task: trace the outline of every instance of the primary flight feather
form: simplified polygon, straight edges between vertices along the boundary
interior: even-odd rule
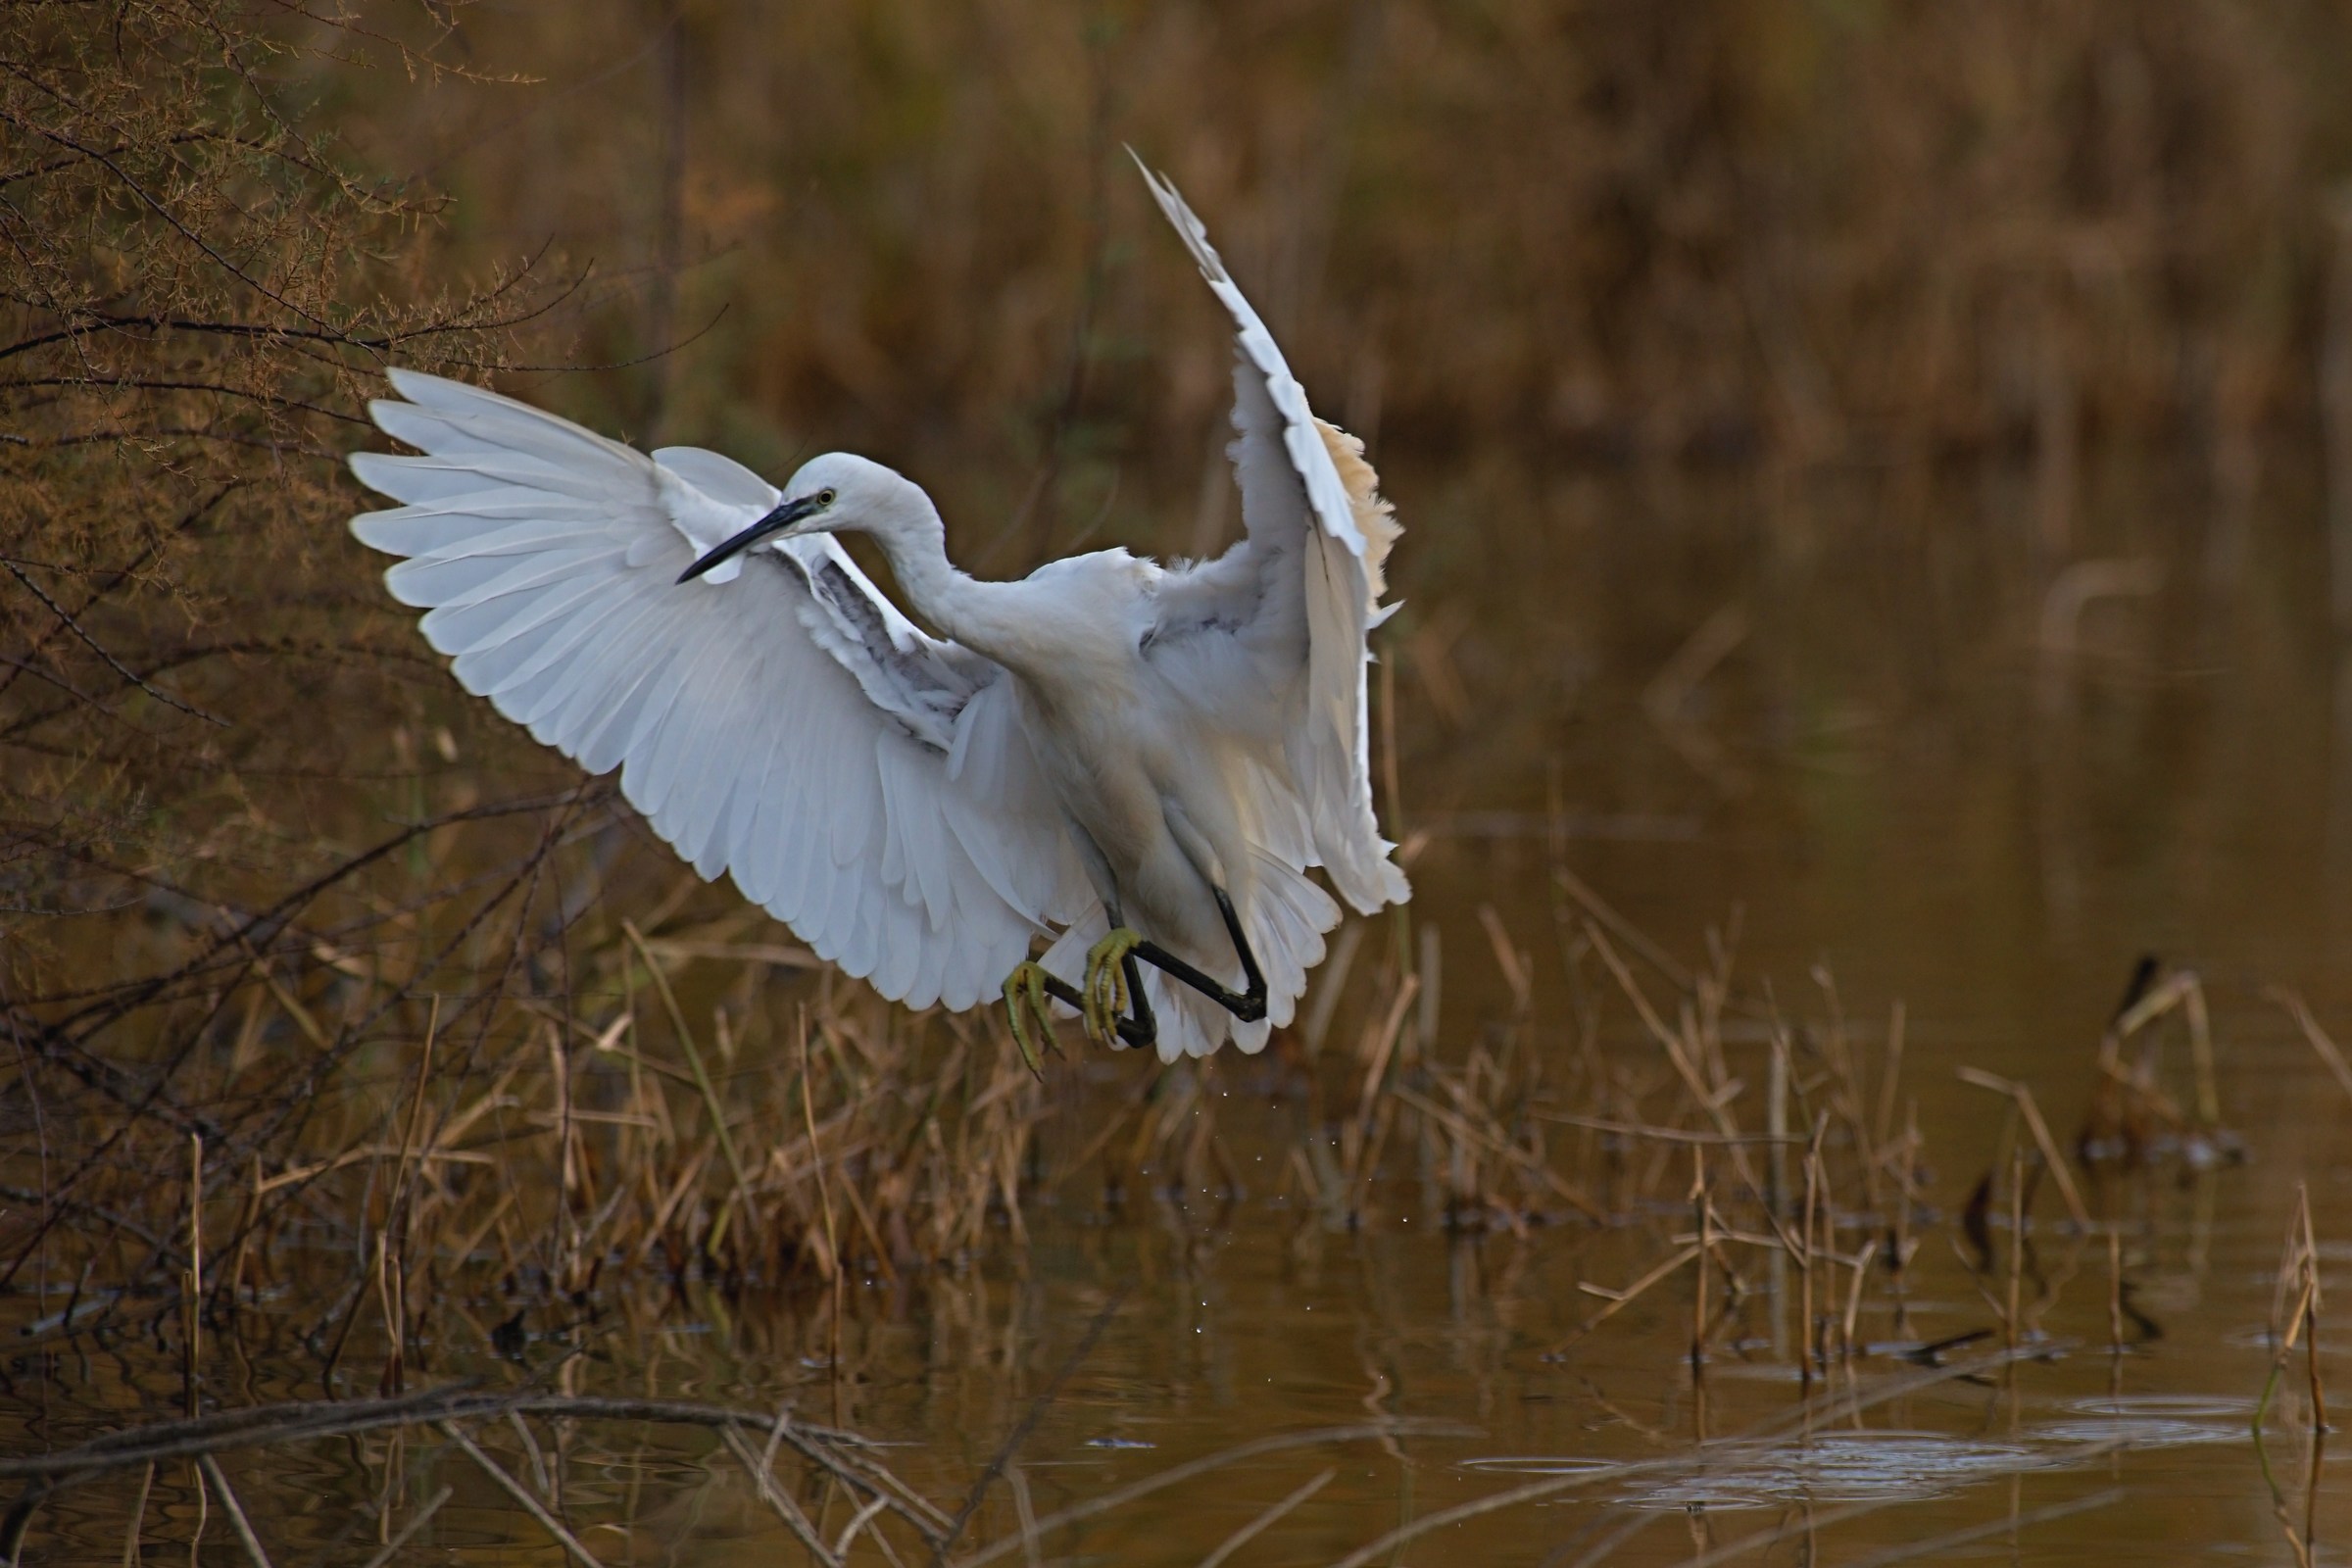
[[[962,1009],[1002,993],[1022,1048],[1053,1003],[1076,1008],[1099,1039],[1204,1055],[1229,1038],[1252,1053],[1289,1019],[1341,910],[1308,868],[1362,913],[1410,896],[1373,814],[1364,676],[1396,522],[1357,441],[1314,416],[1279,350],[1171,184],[1144,175],[1237,327],[1232,446],[1247,536],[1213,563],[1166,567],[1114,549],[1050,563],[1019,582],[979,582],[950,564],[940,515],[919,487],[880,465],[844,453],[811,459],[779,490],[728,458],[689,447],[641,453],[509,398],[417,371],[390,372],[399,399],[370,405],[377,425],[421,455],[356,454],[359,480],[403,505],[353,518],[360,540],[403,560],[385,578],[465,686],[594,773],[620,766],[622,794],[704,877],[724,873],[822,956],[894,1001]],[[874,537],[925,632],[892,605],[831,536],[854,528]]]

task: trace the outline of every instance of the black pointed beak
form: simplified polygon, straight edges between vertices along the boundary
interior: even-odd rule
[[[822,509],[823,502],[813,496],[783,503],[756,522],[706,553],[683,571],[676,580],[679,585],[700,577],[721,564],[762,540],[790,528]]]

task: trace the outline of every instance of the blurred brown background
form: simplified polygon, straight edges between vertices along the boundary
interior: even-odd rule
[[[1057,460],[1055,509],[1082,519],[1112,469],[1154,487],[1189,480],[1223,395],[1224,350],[1206,300],[1152,224],[1121,144],[1170,171],[1204,217],[1321,402],[1386,452],[1561,463],[1905,463],[2117,441],[2192,446],[2222,490],[2253,485],[2262,435],[2316,432],[2339,183],[2352,169],[2352,17],[2338,4],[1997,0],[1959,6],[1819,0],[1558,4],[721,5],[683,3],[460,7],[432,58],[530,82],[337,78],[334,120],[366,165],[449,191],[448,266],[539,251],[598,265],[586,359],[630,360],[717,324],[661,362],[602,378],[600,412],[641,434],[762,441],[779,461],[810,438],[892,453],[1002,512]]]

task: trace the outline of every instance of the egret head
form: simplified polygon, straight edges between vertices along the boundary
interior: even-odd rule
[[[848,453],[828,453],[808,461],[787,482],[780,501],[767,514],[698,558],[677,579],[682,583],[701,576],[721,563],[753,547],[809,534],[847,529],[885,530],[905,513],[909,494],[919,499],[920,491],[902,475],[869,460]]]

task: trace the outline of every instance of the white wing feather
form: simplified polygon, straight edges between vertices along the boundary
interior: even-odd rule
[[[1377,604],[1383,562],[1395,530],[1350,439],[1316,419],[1271,334],[1223,267],[1202,226],[1172,186],[1137,161],[1153,194],[1237,325],[1234,459],[1249,537],[1217,561],[1164,577],[1148,654],[1175,676],[1170,683],[1228,726],[1256,722],[1251,738],[1280,754],[1290,786],[1307,818],[1312,857],[1282,856],[1296,863],[1322,863],[1343,898],[1363,913],[1409,898],[1409,888],[1379,830],[1370,789],[1366,680],[1369,631],[1388,612]],[[1361,495],[1353,497],[1331,448],[1340,442],[1361,478]]]
[[[406,560],[385,574],[394,596],[427,611],[421,628],[465,686],[595,773],[620,766],[622,793],[703,876],[731,872],[743,893],[792,926],[814,951],[895,1001],[965,1008],[988,995],[1041,935],[1079,916],[1095,901],[1017,717],[1006,672],[968,649],[925,636],[889,604],[827,534],[789,540],[780,552],[746,552],[690,585],[673,581],[685,565],[772,508],[779,493],[742,466],[700,449],[667,448],[651,458],[553,416],[466,384],[395,369],[400,401],[371,405],[377,424],[423,456],[354,455],[353,472],[404,506],[352,519],[361,541]]]

